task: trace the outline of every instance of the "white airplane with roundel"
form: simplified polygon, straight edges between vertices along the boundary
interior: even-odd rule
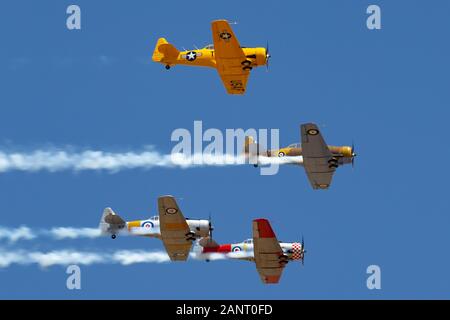
[[[216,255],[229,259],[245,260],[255,262],[257,270],[263,283],[268,284],[278,284],[285,266],[291,261],[299,260],[304,263],[305,248],[303,237],[301,243],[297,242],[292,243],[280,242],[277,238],[268,220],[266,219],[255,219],[253,222],[253,238],[244,241],[240,243],[219,245],[213,239],[210,231],[210,236],[199,240],[194,248],[194,253],[198,259],[209,261]]]
[[[172,261],[186,261],[188,257],[194,241],[200,238],[207,237],[212,230],[211,220],[198,220],[185,218],[182,213],[174,197],[172,196],[162,196],[158,198],[158,207],[159,215],[143,220],[126,221],[117,214],[110,208],[105,208],[99,226],[102,234],[110,234],[113,240],[119,233],[126,232],[132,235],[151,237],[161,239],[165,247],[167,253]]]

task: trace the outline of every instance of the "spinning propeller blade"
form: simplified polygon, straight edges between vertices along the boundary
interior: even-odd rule
[[[267,70],[269,69],[269,60],[271,56],[269,52],[269,44],[267,40],[266,49],[266,60],[265,62]]]
[[[351,160],[352,168],[354,168],[354,160],[357,155],[355,152],[355,149],[354,142],[352,142],[351,152],[352,158]]]
[[[301,249],[301,260],[302,266],[304,266],[304,262],[305,254],[307,251],[305,249],[304,244],[305,244],[303,235],[302,234]]]

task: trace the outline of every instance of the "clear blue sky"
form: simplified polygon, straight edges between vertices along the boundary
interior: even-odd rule
[[[82,291],[67,291],[65,267],[55,266],[44,270],[35,265],[0,268],[0,298],[278,298],[297,299],[320,298],[450,298],[449,218],[448,185],[450,83],[449,1],[276,1],[247,2],[179,1],[169,7],[157,1],[78,1],[82,11],[82,31],[67,31],[65,8],[74,1],[11,1],[2,4],[0,16],[0,144],[2,149],[32,150],[49,146],[121,150],[137,150],[149,145],[168,153],[173,146],[169,136],[174,128],[192,128],[194,120],[202,120],[206,128],[280,128],[282,145],[299,141],[299,123],[310,121],[320,124],[329,144],[348,144],[355,140],[358,154],[355,171],[349,167],[339,168],[330,191],[312,191],[302,168],[284,166],[276,176],[261,176],[250,166],[217,168],[128,170],[113,174],[103,172],[9,173],[0,174],[0,225],[10,227],[25,225],[36,228],[59,226],[96,227],[104,206],[111,206],[126,219],[156,215],[156,197],[168,193],[184,199],[179,203],[187,217],[205,217],[212,211],[216,228],[215,237],[218,242],[238,242],[251,236],[251,219],[268,217],[281,241],[296,241],[304,234],[308,251],[304,268],[298,262],[288,265],[278,286],[266,286],[260,283],[254,264],[242,261],[193,262],[172,264],[98,265],[82,267]],[[243,46],[264,46],[268,39],[272,55],[270,73],[261,68],[253,70],[245,96],[228,96],[214,70],[176,67],[168,72],[150,59],[157,38],[163,36],[180,48],[211,44],[210,21],[220,18],[240,22],[233,28]],[[120,238],[71,241],[19,243],[12,248],[97,250],[132,249],[162,250],[159,240],[140,238]],[[382,10],[382,31],[369,31],[365,25],[367,5],[378,4]],[[366,288],[366,268],[375,263],[382,269],[382,289],[371,291]]]

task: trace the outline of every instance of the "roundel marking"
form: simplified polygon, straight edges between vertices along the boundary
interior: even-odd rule
[[[164,211],[166,211],[166,213],[170,214],[174,214],[178,212],[179,211],[175,208],[168,208]]]
[[[237,246],[236,246],[232,248],[232,252],[237,252],[242,251],[241,247]]]
[[[223,32],[219,34],[219,37],[224,40],[228,40],[232,37],[230,33],[228,32]]]
[[[141,227],[147,229],[153,228],[154,226],[154,224],[150,221],[146,220],[148,221],[144,221],[141,223]]]
[[[310,135],[316,135],[320,132],[316,129],[310,129],[306,132]]]

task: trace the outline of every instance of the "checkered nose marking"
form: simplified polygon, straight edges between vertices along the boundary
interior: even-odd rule
[[[302,257],[302,251],[301,244],[299,243],[293,243],[292,246],[292,260],[300,260]]]

